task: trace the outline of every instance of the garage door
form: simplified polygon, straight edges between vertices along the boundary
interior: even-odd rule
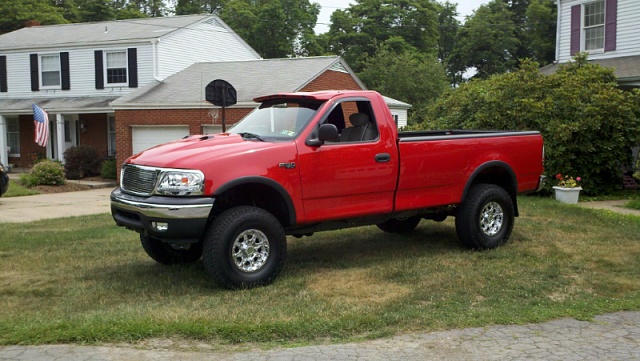
[[[132,127],[132,139],[133,155],[144,150],[160,144],[182,138],[185,136],[189,135],[189,130],[188,126],[151,126],[147,127],[143,126],[137,127]]]

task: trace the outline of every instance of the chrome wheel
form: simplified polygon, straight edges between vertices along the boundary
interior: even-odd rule
[[[236,237],[231,250],[234,263],[241,271],[248,272],[254,272],[259,270],[266,264],[270,251],[270,247],[268,238],[262,231],[254,229],[250,229],[241,233]]]
[[[483,208],[480,214],[480,225],[483,233],[488,236],[493,236],[497,234],[501,229],[503,224],[504,212],[501,206],[496,202],[490,202]]]

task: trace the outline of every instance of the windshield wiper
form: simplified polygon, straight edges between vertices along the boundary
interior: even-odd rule
[[[241,137],[249,139],[256,139],[260,141],[264,141],[264,139],[259,135],[254,133],[246,132],[240,132],[242,133],[237,133],[242,136]]]

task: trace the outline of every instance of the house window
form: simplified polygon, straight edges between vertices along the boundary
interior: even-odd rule
[[[7,145],[11,148],[9,153],[13,156],[20,156],[20,148],[19,125],[19,121],[17,117],[13,118],[9,117],[10,118],[6,118],[7,126]]]
[[[583,22],[584,26],[584,47],[585,51],[604,49],[605,31],[605,1],[602,0],[584,4],[584,18]]]
[[[111,156],[115,156],[116,152],[116,145],[115,116],[109,114],[108,119],[108,155]]]
[[[118,85],[127,84],[127,51],[105,51],[106,63],[106,76],[107,84]]]
[[[40,56],[41,72],[41,85],[44,89],[44,87],[60,87],[61,83],[61,77],[60,54],[48,54]]]

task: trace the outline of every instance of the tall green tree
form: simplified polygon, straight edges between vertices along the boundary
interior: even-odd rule
[[[402,50],[392,44],[394,40],[392,38],[389,42],[380,46],[374,56],[368,57],[363,63],[363,69],[358,75],[368,88],[375,90],[383,94],[411,104],[413,108],[412,114],[422,114],[425,108],[441,95],[448,86],[448,82],[444,68],[434,54],[422,54],[410,46]]]
[[[457,4],[448,1],[438,5],[438,29],[437,56],[445,67],[446,73],[449,80],[450,84],[454,86],[462,82],[462,74],[466,68],[461,63],[459,57],[455,57],[455,52],[457,37],[461,27],[461,23],[457,18],[459,14],[457,10]]]
[[[525,40],[528,46],[528,52],[527,56],[535,60],[544,65],[548,64],[554,61],[555,57],[557,18],[557,8],[552,0],[531,0],[526,13],[526,25]]]
[[[467,20],[460,31],[456,44],[455,55],[463,66],[476,69],[475,77],[486,78],[493,74],[503,73],[515,69],[518,63],[517,54],[521,41],[516,35],[516,25],[514,21],[513,14],[501,0],[494,0],[487,4],[480,6]]]
[[[176,15],[183,15],[194,14],[209,13],[220,12],[224,5],[224,0],[177,0],[175,4],[175,8],[174,10]]]
[[[431,0],[358,0],[348,8],[332,13],[330,30],[327,34],[328,44],[328,51],[343,56],[356,71],[363,70],[363,59],[374,55],[381,44],[394,37],[403,39],[405,43],[413,47],[418,51],[427,54],[435,54],[437,47],[437,23],[438,11],[437,4]]]
[[[258,52],[263,58],[278,58],[290,56],[306,55],[307,51],[303,46],[312,42],[314,36],[313,29],[315,27],[320,10],[320,6],[316,3],[312,3],[308,0],[228,0],[224,5],[220,15],[223,20]]]
[[[26,22],[32,20],[38,21],[43,25],[68,23],[64,16],[64,11],[60,8],[56,6],[49,0],[6,0],[0,2],[0,34],[2,34],[23,28]]]

